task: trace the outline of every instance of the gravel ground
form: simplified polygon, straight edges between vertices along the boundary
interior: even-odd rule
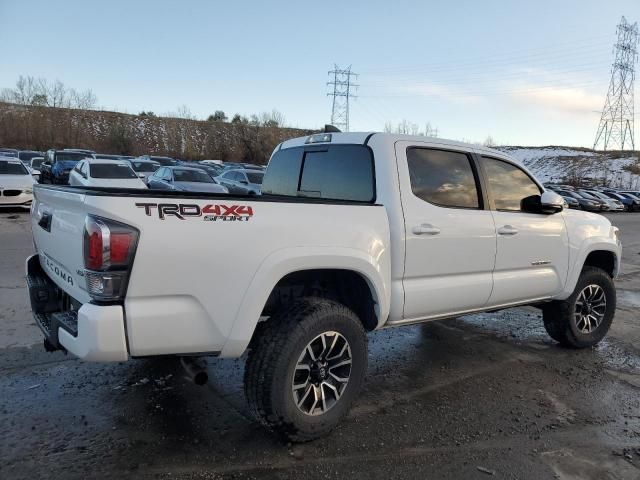
[[[625,244],[624,273],[618,281],[620,306],[609,337],[594,350],[562,350],[546,336],[538,310],[522,308],[370,333],[370,362],[366,387],[346,420],[329,437],[303,445],[283,445],[251,419],[242,392],[243,361],[208,359],[209,384],[201,388],[188,381],[176,359],[141,360],[118,364],[87,364],[57,352],[49,355],[42,350],[40,334],[30,315],[23,278],[23,261],[32,249],[27,213],[0,211],[0,426],[0,478],[300,478],[387,478],[640,479],[640,331],[638,313],[640,305],[640,215],[620,214],[609,217],[622,229]]]

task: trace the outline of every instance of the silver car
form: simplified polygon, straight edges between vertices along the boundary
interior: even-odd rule
[[[210,193],[229,193],[227,189],[202,170],[195,168],[179,166],[164,166],[155,171],[152,175],[149,176],[147,182],[148,188],[153,189]]]
[[[232,194],[240,194],[257,195],[261,193],[261,188],[264,175],[264,171],[251,169],[232,169],[224,172],[216,178],[221,184],[228,188]]]

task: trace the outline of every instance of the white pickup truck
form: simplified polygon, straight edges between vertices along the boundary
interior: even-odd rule
[[[444,140],[379,133],[323,133],[285,141],[275,149],[265,174],[261,197],[36,185],[32,210],[32,228],[37,254],[27,260],[27,277],[33,313],[45,336],[48,350],[62,349],[89,361],[116,361],[160,355],[239,357],[249,350],[244,376],[247,400],[263,424],[293,440],[306,441],[326,433],[339,422],[359,393],[367,367],[367,331],[522,305],[540,306],[548,334],[561,344],[577,348],[596,345],[607,333],[615,313],[616,295],[613,280],[620,266],[621,246],[617,230],[603,215],[563,209],[563,198],[545,190],[527,170],[499,151]]]

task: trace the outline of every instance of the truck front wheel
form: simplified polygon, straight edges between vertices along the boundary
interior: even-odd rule
[[[579,348],[591,347],[599,343],[607,333],[612,323],[616,307],[616,290],[611,278],[603,269],[587,266],[583,270],[572,295],[565,300],[551,302],[543,307],[543,319],[545,328],[550,336],[564,346]]]
[[[250,351],[245,368],[245,391],[249,404],[257,418],[270,429],[292,441],[308,441],[324,435],[331,431],[347,413],[351,405],[360,392],[367,366],[367,342],[366,333],[360,320],[350,309],[339,303],[327,299],[307,297],[292,304],[272,316],[256,334],[255,342]]]

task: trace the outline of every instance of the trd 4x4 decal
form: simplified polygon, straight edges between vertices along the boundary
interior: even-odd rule
[[[174,216],[183,221],[187,217],[202,217],[206,221],[248,221],[253,215],[253,210],[251,206],[240,205],[208,204],[202,207],[197,204],[183,204],[163,203],[159,204],[153,203],[135,203],[136,207],[144,208],[146,216],[152,216],[152,211],[157,212],[158,217],[163,220],[168,216]]]

